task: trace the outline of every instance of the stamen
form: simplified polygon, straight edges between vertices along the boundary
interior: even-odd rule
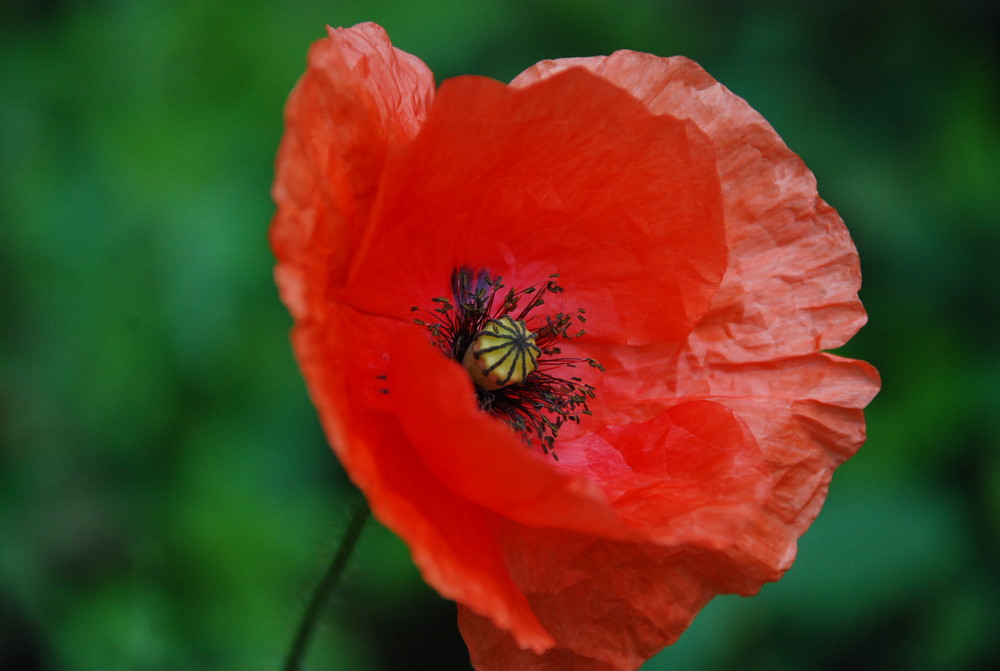
[[[545,303],[546,294],[557,294],[563,291],[552,274],[544,283],[521,290],[505,289],[501,278],[490,276],[487,271],[461,268],[454,271],[451,279],[453,299],[442,297],[433,298],[434,309],[422,311],[430,318],[414,320],[429,331],[432,341],[446,356],[462,363],[475,383],[480,408],[507,423],[530,445],[540,441],[543,452],[558,460],[554,447],[559,429],[567,422],[580,423],[581,416],[591,414],[586,403],[595,397],[595,389],[576,375],[566,379],[552,375],[550,371],[583,363],[602,371],[603,367],[593,359],[561,356],[559,341],[581,337],[585,331],[569,332],[576,320],[582,325],[586,320],[582,309],[570,314],[559,312],[542,316],[531,314]]]

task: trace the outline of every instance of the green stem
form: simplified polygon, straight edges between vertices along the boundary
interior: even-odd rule
[[[351,554],[369,517],[370,511],[366,503],[362,502],[356,506],[349,526],[331,563],[311,598],[283,667],[284,671],[300,671],[305,654],[311,638],[319,622],[321,611],[339,582]]]

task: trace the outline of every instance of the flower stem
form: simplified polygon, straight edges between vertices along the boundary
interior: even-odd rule
[[[300,671],[308,645],[319,622],[322,609],[338,584],[352,552],[370,515],[370,511],[365,501],[363,501],[356,505],[350,524],[331,563],[311,598],[283,667],[283,671]]]

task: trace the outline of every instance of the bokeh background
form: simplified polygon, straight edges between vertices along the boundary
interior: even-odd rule
[[[990,0],[795,2],[521,0],[511,2],[251,0],[0,1],[0,669],[277,669],[308,596],[331,555],[357,495],[328,450],[289,348],[289,317],[276,297],[267,242],[273,158],[282,132],[282,106],[323,26],[375,20],[386,26],[396,45],[425,59],[440,79],[470,72],[505,80],[542,58],[602,54],[621,48],[691,56],[763,113],[817,174],[821,193],[847,220],[861,253],[871,322],[844,351],[880,367],[885,388],[869,409],[869,444],[838,473],[824,512],[801,543],[798,562],[783,580],[750,599],[723,596],[709,605],[681,641],[645,666],[645,670],[1000,669],[1000,366],[995,329],[1000,299],[1000,67],[1000,5]],[[383,528],[371,524],[308,659],[313,670],[470,669],[451,605],[423,585],[402,544]]]

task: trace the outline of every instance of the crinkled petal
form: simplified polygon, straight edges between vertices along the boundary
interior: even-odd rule
[[[864,443],[863,408],[879,389],[878,375],[866,364],[814,353],[843,344],[867,319],[857,295],[861,275],[856,250],[839,215],[817,196],[814,176],[756,111],[689,60],[624,51],[603,57],[541,62],[518,77],[511,86],[530,86],[570,69],[584,68],[610,80],[638,97],[651,111],[694,121],[713,141],[722,185],[730,262],[712,307],[682,347],[615,348],[594,344],[589,352],[609,369],[603,388],[605,404],[594,408],[597,422],[644,421],[680,398],[709,398],[736,410],[757,438],[776,487],[760,517],[747,528],[742,584],[733,578],[738,592],[756,592],[761,581],[778,579],[794,558],[797,539],[820,511],[833,470]]]
[[[733,543],[770,489],[769,477],[753,437],[736,415],[721,405],[705,401],[680,404],[649,422],[610,427],[561,444],[566,456],[558,462],[528,448],[508,426],[479,410],[468,374],[427,345],[425,333],[401,329],[394,335],[385,385],[390,397],[407,399],[391,405],[415,450],[435,476],[460,496],[524,525],[580,531],[612,539],[677,544],[686,542],[717,546]]]
[[[595,407],[595,421],[616,424],[646,421],[656,409],[683,400],[708,399],[731,409],[746,423],[756,440],[774,487],[753,521],[747,527],[734,560],[731,590],[746,594],[757,592],[762,582],[778,579],[794,560],[797,540],[820,512],[833,471],[860,448],[866,438],[863,411],[881,385],[876,370],[867,364],[822,352],[778,361],[722,365],[705,362],[690,352],[652,357],[648,351],[632,352],[617,347],[618,360],[608,350],[600,353],[612,374],[610,380],[617,380],[616,371],[626,371],[640,380],[670,381],[646,384],[639,395],[616,394],[611,387],[605,392],[606,403]]]
[[[420,136],[390,159],[380,191],[375,219],[363,242],[342,299],[365,311],[411,320],[410,306],[430,306],[431,298],[450,295],[448,283],[453,269],[465,266],[503,276],[506,284],[522,289],[558,272],[566,294],[547,299],[547,310],[584,308],[588,313],[587,339],[626,343],[681,341],[709,306],[726,266],[719,188],[712,148],[692,124],[653,114],[631,96],[584,70],[575,70],[518,91],[484,78],[464,77],[444,82]]]
[[[482,618],[460,608],[460,624],[478,670],[521,669],[591,671],[633,669],[678,637],[701,607],[714,595],[731,587],[731,569],[747,524],[759,515],[759,506],[771,491],[770,479],[754,439],[733,411],[710,401],[683,402],[648,422],[609,428],[567,443],[560,468],[588,474],[603,487],[616,511],[631,524],[646,531],[652,543],[626,543],[576,533],[534,529],[511,523],[504,525],[500,539],[509,573],[557,645],[542,655],[520,649],[510,636]]]
[[[770,478],[755,440],[744,423],[729,408],[707,401],[692,401],[675,405],[649,421],[602,428],[598,432],[567,441],[561,447],[560,470],[579,474],[600,485],[615,511],[632,527],[643,531],[647,541],[666,546],[688,544],[716,548],[728,547],[740,538],[746,525],[758,512],[758,508],[770,491]]]
[[[285,110],[286,130],[278,154],[273,196],[278,208],[270,233],[272,247],[279,261],[276,275],[283,300],[296,318],[309,318],[312,304],[326,299],[331,288],[343,282],[351,258],[366,227],[387,153],[413,137],[421,126],[433,97],[434,83],[430,70],[417,58],[392,47],[382,27],[369,23],[346,29],[329,29],[329,37],[315,43],[310,51],[307,71],[291,94]]]
[[[644,103],[651,112],[691,120],[710,137],[715,149],[723,193],[730,264],[717,297],[690,340],[690,347],[706,356],[731,361],[758,361],[814,352],[843,345],[866,321],[866,315],[857,295],[861,277],[856,250],[840,217],[817,194],[814,176],[759,114],[693,62],[683,57],[667,58],[621,50],[608,57],[574,58],[541,62],[514,79],[512,87],[532,86],[569,69],[584,68],[627,90]]]
[[[713,580],[720,567],[712,551],[689,547],[665,548],[648,544],[619,543],[567,532],[554,532],[507,524],[501,536],[507,566],[541,622],[556,639],[558,645],[541,655],[520,648],[508,634],[460,606],[458,621],[477,671],[505,671],[509,669],[540,671],[632,671],[673,641],[687,628],[695,615],[721,588]]]
[[[579,470],[572,462],[585,452],[569,444],[566,468],[554,468],[550,460],[530,451],[504,426],[478,409],[466,374],[427,343],[425,331],[414,326],[337,307],[326,312],[324,321],[295,330],[295,345],[314,400],[334,448],[354,481],[365,493],[378,518],[407,542],[424,576],[436,589],[511,633],[519,646],[541,652],[554,642],[509,572],[507,551],[496,533],[509,519],[554,532],[556,528],[574,529],[588,536],[717,548],[733,541],[769,488],[756,445],[729,410],[708,402],[682,404],[656,421],[608,429],[591,440],[613,448],[623,468],[616,472],[607,462]],[[603,480],[594,478],[594,469],[600,469]],[[594,446],[588,456],[602,456]],[[556,545],[548,551],[563,553]]]
[[[756,592],[761,581],[777,580],[794,559],[797,540],[817,516],[824,502],[833,471],[857,451],[865,441],[864,408],[879,390],[880,382],[877,371],[867,363],[821,353],[765,364],[744,364],[734,366],[723,375],[716,370],[689,378],[691,394],[703,389],[706,397],[733,408],[754,432],[774,481],[773,489],[758,517],[747,528],[738,557],[745,584],[734,586],[734,591],[749,594]]]

